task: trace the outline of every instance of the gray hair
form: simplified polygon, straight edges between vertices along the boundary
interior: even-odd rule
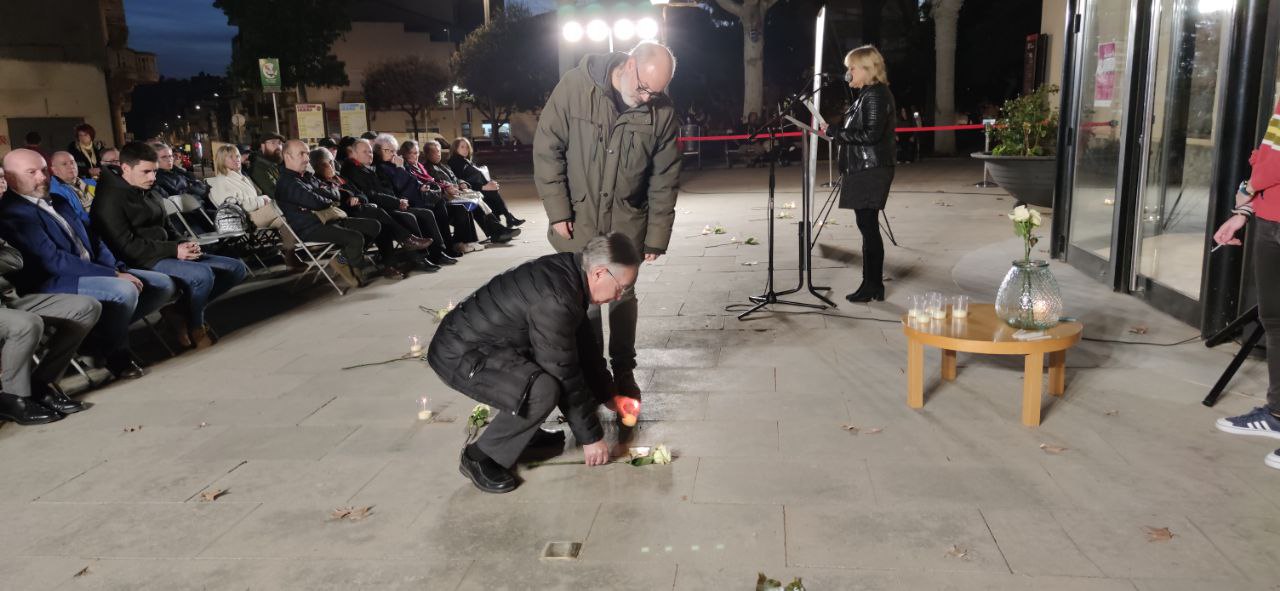
[[[384,146],[389,147],[393,150],[397,150],[399,146],[399,142],[395,136],[389,133],[379,133],[373,141],[373,145],[379,147]]]
[[[637,44],[628,54],[635,59],[638,64],[647,63],[659,55],[664,55],[670,60],[671,66],[671,74],[674,76],[677,64],[677,60],[672,51],[666,46],[655,41],[645,40]]]
[[[421,142],[421,148],[424,152],[428,147],[433,146],[438,150],[442,150],[442,146],[438,140],[432,139],[428,139]]]
[[[604,236],[598,236],[590,240],[583,251],[582,256],[584,269],[588,271],[597,267],[605,266],[612,272],[620,272],[625,268],[637,268],[641,262],[641,257],[632,240],[622,233],[615,232]]]

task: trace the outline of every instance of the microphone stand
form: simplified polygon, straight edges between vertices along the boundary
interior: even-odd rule
[[[776,170],[777,159],[776,154],[770,160],[766,214],[768,221],[767,235],[768,251],[767,271],[765,288],[761,295],[748,297],[754,306],[737,316],[740,321],[772,304],[781,304],[822,310],[829,306],[821,304],[804,303],[780,299],[779,296],[798,292],[801,287],[781,292],[775,291],[775,216]],[[818,89],[806,89],[789,97],[786,103],[773,118],[756,129],[746,141],[751,142],[767,130],[770,134],[769,152],[775,152],[777,139],[776,134],[781,131],[781,125],[785,115],[790,113],[797,104],[816,93]],[[802,260],[807,250],[803,243],[807,241],[803,225],[800,229],[800,238],[802,242]],[[807,225],[807,201],[804,209],[806,218],[802,223]],[[800,272],[803,278],[804,269],[802,261]],[[802,197],[806,196],[807,188],[803,188]],[[807,159],[804,165],[807,171]]]

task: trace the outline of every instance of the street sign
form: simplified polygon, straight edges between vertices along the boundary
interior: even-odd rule
[[[341,135],[352,137],[357,137],[368,130],[367,112],[365,103],[340,103],[339,107]]]
[[[279,60],[275,58],[259,58],[260,76],[263,92],[274,93],[279,93],[282,89],[282,77],[279,64]]]

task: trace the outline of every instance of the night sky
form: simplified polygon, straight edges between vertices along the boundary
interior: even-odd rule
[[[203,72],[219,75],[225,74],[231,53],[230,42],[237,30],[227,25],[225,17],[221,11],[212,7],[212,0],[125,0],[126,16],[130,30],[129,46],[136,50],[156,53],[160,74],[172,78],[184,78]],[[555,0],[516,0],[526,5],[536,14],[555,8]]]
[[[230,41],[237,30],[227,25],[225,15],[219,10],[212,7],[212,0],[124,0],[126,16],[130,31],[129,46],[136,50],[156,53],[159,71],[163,76],[182,79],[203,72],[219,75],[224,75],[230,59],[231,49]]]

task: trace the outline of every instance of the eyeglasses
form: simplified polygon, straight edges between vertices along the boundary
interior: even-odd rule
[[[642,99],[642,103],[650,103],[665,96],[662,92],[656,92],[650,89],[647,85],[640,81],[637,74],[637,82],[636,93],[637,97]]]
[[[634,294],[634,286],[623,286],[613,273],[606,267],[606,272],[615,282],[620,290],[620,295],[629,295]]]
[[[121,162],[118,160],[101,160],[100,163],[106,165],[114,165],[118,166]]]

